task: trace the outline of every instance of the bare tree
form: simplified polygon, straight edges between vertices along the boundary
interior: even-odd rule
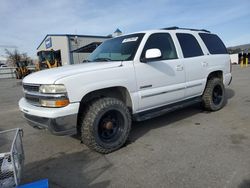
[[[13,66],[15,67],[17,63],[18,62],[22,61],[26,61],[30,64],[32,61],[30,57],[28,57],[27,53],[21,53],[16,49],[13,51],[11,51],[7,49],[5,49],[5,52],[7,56],[7,63],[9,66]]]

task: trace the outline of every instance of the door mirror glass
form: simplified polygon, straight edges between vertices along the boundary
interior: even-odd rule
[[[156,48],[151,48],[153,49],[149,49],[146,51],[145,58],[148,59],[153,59],[160,58],[162,55],[160,50]]]

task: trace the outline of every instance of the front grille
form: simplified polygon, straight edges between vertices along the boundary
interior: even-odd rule
[[[25,94],[25,97],[28,102],[34,105],[39,106],[40,106],[39,99],[38,97],[27,94]]]
[[[40,106],[39,99],[40,101],[39,97],[35,96],[37,95],[32,95],[32,93],[38,93],[39,91],[39,85],[23,84],[24,94],[24,96],[28,102],[34,105],[39,106]],[[28,94],[29,93],[31,94]]]
[[[39,92],[39,85],[33,85],[23,84],[24,91],[25,90],[29,92]]]

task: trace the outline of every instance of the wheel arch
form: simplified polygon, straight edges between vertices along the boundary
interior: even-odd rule
[[[86,108],[89,102],[99,98],[108,97],[115,98],[120,100],[126,105],[130,112],[131,114],[133,110],[133,102],[130,93],[126,87],[120,86],[112,86],[114,87],[109,87],[96,90],[88,92],[88,93],[83,96],[80,102],[80,106],[78,111],[77,124],[77,131],[79,132],[80,125],[82,120],[81,121],[82,114]]]
[[[215,70],[217,71],[213,71],[208,74],[207,79],[208,80],[215,77],[218,78],[222,79],[223,81],[223,71],[221,70]]]
[[[223,71],[221,70],[213,70],[215,71],[210,71],[206,78],[206,83],[203,91],[202,94],[203,95],[207,86],[208,82],[208,80],[212,79],[213,78],[218,78],[222,79],[223,82]]]

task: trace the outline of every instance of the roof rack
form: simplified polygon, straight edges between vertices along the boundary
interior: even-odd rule
[[[171,27],[163,28],[161,29],[163,30],[179,30],[177,29],[186,30],[197,31],[201,31],[209,33],[212,33],[210,31],[203,29],[199,29],[185,28],[180,28],[176,26]]]

